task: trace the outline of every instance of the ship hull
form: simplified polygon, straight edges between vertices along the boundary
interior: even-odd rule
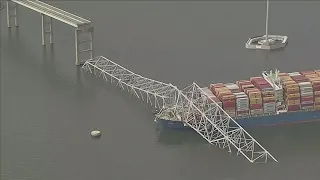
[[[308,111],[306,112],[293,112],[274,115],[258,117],[253,117],[242,119],[236,119],[237,123],[244,128],[257,127],[266,127],[270,126],[281,125],[297,123],[302,123],[320,121],[320,111]],[[156,122],[160,127],[165,129],[180,130],[186,130],[191,129],[191,128],[181,121],[175,121],[163,119],[157,119]]]

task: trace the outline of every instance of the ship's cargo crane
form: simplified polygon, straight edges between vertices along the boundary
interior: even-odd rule
[[[267,71],[262,72],[262,76],[263,76],[265,80],[269,82],[273,88],[275,92],[276,102],[277,103],[276,106],[278,110],[283,109],[284,107],[284,98],[283,93],[284,95],[283,89],[280,78],[279,74],[280,72],[277,68],[273,74],[273,72],[271,69],[269,73],[265,72]]]

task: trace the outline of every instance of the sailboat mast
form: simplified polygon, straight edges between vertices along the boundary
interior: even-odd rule
[[[269,18],[269,0],[267,0],[267,4],[266,19],[266,42],[268,42],[268,32]]]

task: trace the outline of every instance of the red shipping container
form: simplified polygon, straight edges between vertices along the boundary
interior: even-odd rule
[[[292,106],[288,106],[288,111],[296,111],[300,110],[300,105],[290,105]]]
[[[235,107],[230,107],[226,108],[222,108],[227,112],[235,112],[236,111]]]
[[[223,108],[228,108],[237,106],[236,105],[236,101],[224,101],[222,102],[223,104]]]
[[[257,86],[261,89],[270,88],[272,88],[272,86],[268,84],[263,84],[265,85],[261,85]]]
[[[253,80],[264,79],[264,78],[260,76],[258,77],[251,77],[250,80],[251,82]]]
[[[308,79],[304,76],[293,76],[292,78],[293,80],[297,80]]]
[[[320,84],[320,80],[313,80],[312,83],[312,85],[319,85]]]
[[[262,85],[272,87],[270,83],[266,82],[267,83],[262,83],[259,85]]]
[[[210,87],[212,86],[213,87],[222,87],[220,86],[224,87],[226,86],[222,83],[214,83],[216,84],[211,84]]]
[[[299,80],[295,80],[296,83],[309,82],[309,80],[307,79],[303,79]]]
[[[267,81],[263,78],[259,78],[255,79],[252,79],[251,82],[265,82]]]
[[[296,83],[309,82],[309,80],[307,79],[303,79],[305,80],[296,80]]]
[[[247,84],[251,84],[251,82],[246,80],[239,80],[241,81],[236,81],[236,83],[238,86]]]
[[[269,83],[265,81],[264,81],[253,81],[253,84],[258,85],[264,85]]]
[[[315,105],[313,104],[315,103],[309,103],[307,104],[301,104],[302,107],[311,106]]]
[[[303,75],[299,76],[293,76],[292,79],[297,80],[304,79],[308,79]]]
[[[216,93],[215,89],[217,88],[226,87],[221,83],[217,83],[219,84],[210,84],[210,88],[209,88],[212,92],[213,93],[215,94]]]
[[[320,85],[315,85],[314,87],[313,85],[313,90],[316,91],[320,91]]]
[[[275,100],[264,100],[263,103],[267,103],[276,102]]]
[[[250,104],[250,109],[261,109],[262,108],[262,104]]]
[[[309,101],[313,101],[314,97],[312,96],[305,96],[303,97],[302,95],[301,100],[302,102]]]
[[[216,95],[216,92],[213,86],[210,86],[210,89],[213,94]]]
[[[303,75],[298,75],[294,76],[292,76],[290,77],[294,79],[297,78],[295,79],[301,78],[305,78],[305,76]]]
[[[320,81],[314,81],[313,80],[312,85],[320,85]]]
[[[298,80],[309,80],[309,78],[305,77],[297,79]]]
[[[253,84],[258,85],[265,85],[270,84],[266,81],[253,81]]]
[[[245,110],[241,111],[237,111],[237,114],[245,114],[249,113],[249,110]]]
[[[315,74],[315,72],[313,71],[300,71],[300,74],[304,75],[309,74]]]

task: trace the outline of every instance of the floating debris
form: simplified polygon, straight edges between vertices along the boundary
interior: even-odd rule
[[[97,130],[95,130],[91,132],[91,136],[94,137],[100,137],[101,136],[101,132]]]

